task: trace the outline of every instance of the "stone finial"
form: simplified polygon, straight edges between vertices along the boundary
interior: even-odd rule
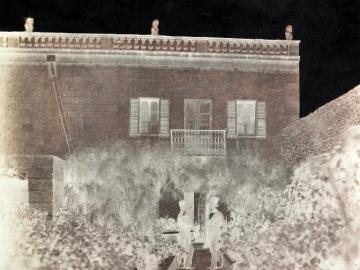
[[[160,23],[158,19],[156,19],[152,21],[151,35],[159,35],[159,23]]]
[[[25,22],[24,27],[26,32],[33,32],[34,28],[34,18],[30,17],[27,17],[25,20]]]
[[[285,39],[288,40],[293,40],[293,26],[291,25],[287,25],[285,29]]]

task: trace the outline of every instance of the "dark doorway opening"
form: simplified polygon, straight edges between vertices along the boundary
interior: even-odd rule
[[[178,215],[180,211],[179,205],[179,201],[183,199],[183,195],[180,191],[175,188],[175,184],[173,182],[169,181],[161,190],[161,196],[159,202],[159,217],[162,218],[172,218],[176,220]]]

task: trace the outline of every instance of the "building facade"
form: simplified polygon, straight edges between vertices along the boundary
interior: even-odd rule
[[[1,144],[4,154],[48,154],[65,158],[70,152],[85,146],[94,146],[100,142],[122,139],[132,141],[141,140],[158,141],[185,153],[195,155],[221,155],[240,152],[250,144],[272,152],[270,145],[280,130],[299,117],[299,42],[290,40],[262,40],[195,37],[183,37],[130,35],[45,33],[1,32],[0,36]]]
[[[257,153],[270,160],[275,158],[278,148],[276,143],[278,133],[293,121],[299,118],[299,41],[285,40],[264,40],[194,37],[180,37],[136,35],[0,32],[0,154],[17,155],[11,160],[15,167],[19,167],[29,179],[29,201],[32,206],[52,213],[56,206],[61,189],[62,170],[59,161],[49,156],[56,156],[64,159],[81,148],[121,139],[133,143],[143,142],[163,144],[176,151],[195,156],[237,157]],[[216,205],[212,206],[210,198],[200,190],[190,189],[183,194],[183,205],[188,210],[178,209],[179,200],[169,199],[159,200],[159,215],[178,217],[180,211],[186,212],[192,226],[197,224],[199,233],[195,243],[204,245],[212,208],[217,209]],[[193,265],[202,255],[195,255],[205,250],[194,250]]]

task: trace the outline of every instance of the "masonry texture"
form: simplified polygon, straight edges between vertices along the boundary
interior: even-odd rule
[[[63,161],[55,156],[22,155],[17,155],[13,156],[9,156],[7,160],[7,166],[16,169],[17,173],[28,180],[28,189],[29,207],[42,211],[47,212],[50,216],[56,213],[61,207],[63,196],[63,182],[64,178]]]
[[[149,36],[144,36],[144,47],[135,46],[142,37],[137,36],[136,41],[126,41],[122,35],[116,35],[112,38],[100,36],[92,42],[89,38],[82,41],[63,39],[57,34],[51,39],[48,34],[35,33],[30,36],[23,33],[1,33],[3,45],[0,49],[0,96],[1,142],[2,150],[5,154],[28,155],[54,155],[64,158],[68,155],[59,112],[54,93],[52,82],[49,77],[47,60],[51,54],[56,70],[56,83],[61,96],[65,119],[68,126],[72,146],[77,149],[119,139],[136,140],[129,137],[129,98],[154,97],[169,99],[170,117],[170,129],[184,129],[184,99],[212,99],[212,129],[227,129],[226,101],[237,99],[254,99],[266,102],[267,138],[260,142],[264,145],[273,141],[281,130],[299,117],[299,61],[297,41],[270,41],[222,39],[221,44],[218,39],[204,38],[187,38],[192,42],[187,49],[183,46],[176,52],[182,38],[178,38],[172,51],[173,38],[158,37],[163,45],[156,47],[158,40],[149,40]],[[150,138],[170,145],[169,138]],[[234,145],[237,141],[228,139],[228,146]],[[30,185],[38,185],[46,187],[46,183],[38,182]]]

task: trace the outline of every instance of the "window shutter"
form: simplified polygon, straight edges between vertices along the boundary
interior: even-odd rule
[[[130,108],[129,127],[129,135],[130,137],[134,137],[139,136],[139,100],[135,98],[131,98],[130,101]]]
[[[236,138],[236,102],[235,100],[233,101],[228,101],[227,104],[227,137],[230,138]]]
[[[169,137],[169,100],[167,99],[161,99],[160,102],[160,134],[158,134],[162,137]]]
[[[257,137],[260,138],[266,138],[266,103],[264,102],[257,102]]]
[[[139,98],[138,101],[139,99],[138,105],[139,103],[139,129],[138,133],[141,134],[145,134],[149,133],[149,127],[150,127],[149,123],[151,119],[151,106],[150,101],[144,98]]]

